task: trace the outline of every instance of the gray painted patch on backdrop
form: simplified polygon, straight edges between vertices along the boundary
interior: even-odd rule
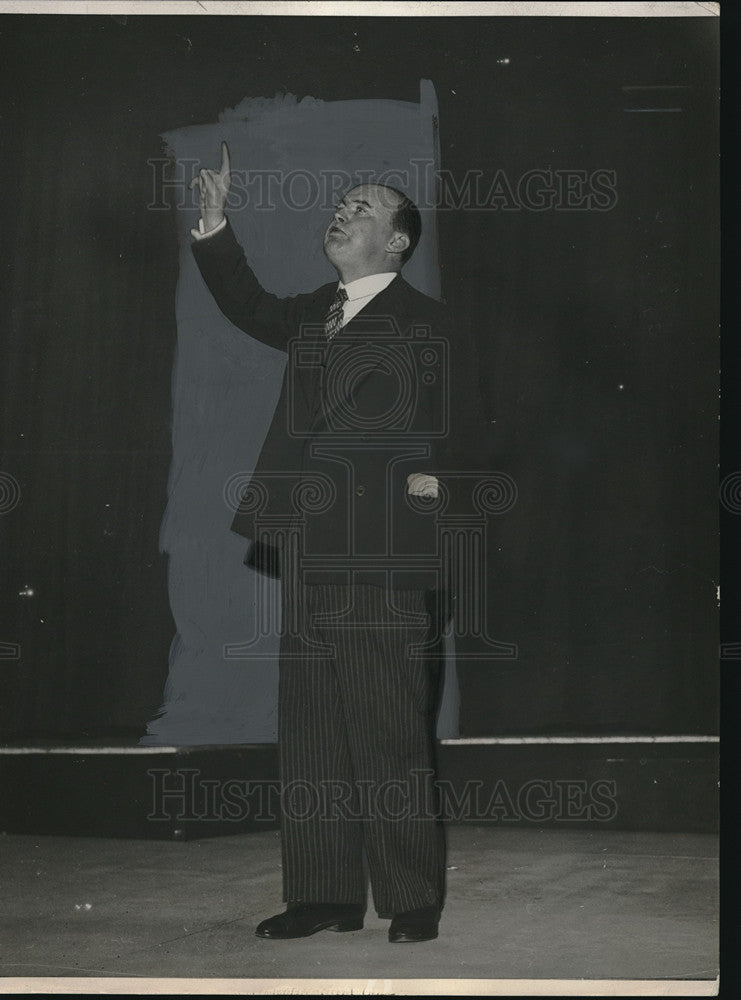
[[[236,330],[218,309],[201,278],[190,249],[190,229],[198,225],[197,199],[186,190],[197,164],[217,167],[222,138],[229,143],[233,171],[270,171],[276,177],[294,175],[291,207],[279,183],[273,182],[275,208],[229,203],[230,221],[260,282],[280,297],[310,290],[337,277],[320,248],[333,201],[310,189],[306,177],[378,176],[392,169],[409,173],[409,185],[389,177],[388,182],[406,189],[422,208],[424,233],[416,253],[404,271],[405,279],[425,293],[439,298],[437,239],[434,206],[434,170],[438,161],[437,104],[433,84],[421,80],[420,103],[381,100],[325,102],[309,97],[249,98],[219,115],[219,124],[181,128],[162,136],[180,168],[183,191],[177,191],[180,270],[176,300],[177,340],[172,383],[173,409],[172,453],[167,506],[161,526],[160,549],[169,555],[169,597],[177,631],[170,648],[169,673],[159,714],[148,725],[143,745],[178,745],[274,742],[277,738],[278,635],[277,628],[259,638],[247,658],[225,659],[224,646],[242,644],[257,634],[257,589],[267,584],[242,562],[248,543],[229,529],[233,513],[224,496],[225,483],[255,466],[278,399],[287,356]],[[458,697],[451,638],[447,638],[445,683],[437,731],[442,739],[457,735]],[[268,582],[276,601],[278,584]],[[424,165],[410,168],[410,160]]]

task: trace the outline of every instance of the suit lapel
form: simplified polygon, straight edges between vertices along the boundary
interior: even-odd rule
[[[286,373],[293,384],[299,387],[308,411],[310,412],[315,394],[318,389],[321,371],[325,360],[326,341],[323,336],[324,323],[336,290],[336,282],[324,285],[317,289],[302,314],[302,328],[296,331],[300,346],[312,351],[316,363],[308,364],[303,362],[299,365],[297,356],[289,351],[289,365],[294,367]]]

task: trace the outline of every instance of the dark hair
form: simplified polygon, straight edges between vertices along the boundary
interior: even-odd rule
[[[402,265],[410,259],[419,241],[422,228],[420,212],[412,200],[402,192],[395,188],[388,185],[377,185],[394,192],[398,195],[401,200],[392,219],[392,226],[409,237],[410,244],[400,255],[400,261]]]

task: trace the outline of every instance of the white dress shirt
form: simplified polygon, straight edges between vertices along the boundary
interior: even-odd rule
[[[349,297],[343,306],[343,327],[381,291],[387,287],[396,276],[396,272],[381,272],[365,276],[345,284],[341,280],[338,284],[338,290],[343,287]]]

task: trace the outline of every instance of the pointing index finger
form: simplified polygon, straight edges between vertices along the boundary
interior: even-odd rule
[[[230,171],[230,159],[228,147],[226,141],[222,141],[221,146],[222,153],[221,172],[222,177],[228,175]]]

